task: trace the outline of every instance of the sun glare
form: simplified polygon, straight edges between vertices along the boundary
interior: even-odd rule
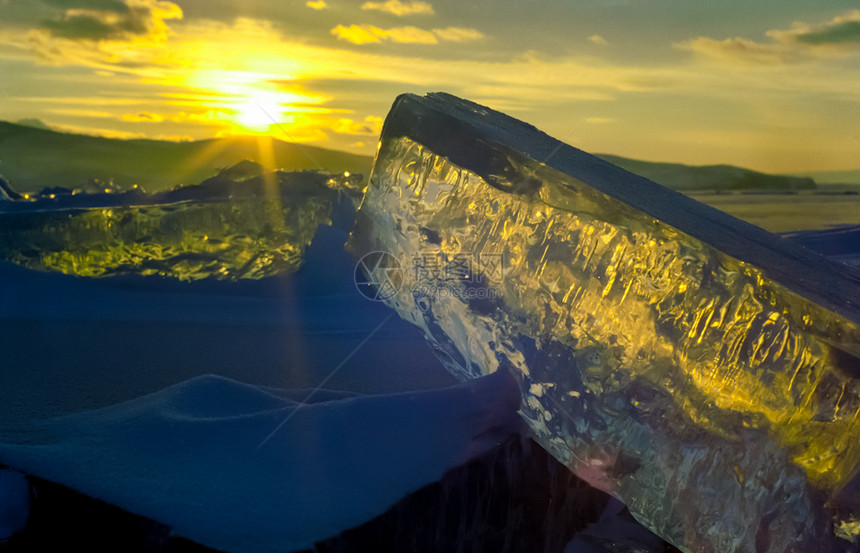
[[[226,69],[196,69],[183,76],[181,82],[171,83],[187,89],[187,91],[163,93],[169,104],[188,109],[188,118],[219,127],[218,135],[269,135],[275,137],[289,136],[291,141],[318,141],[328,139],[325,131],[320,128],[328,122],[325,116],[335,111],[323,105],[332,99],[325,95],[307,91],[298,83],[292,83],[291,77],[272,73]]]
[[[235,107],[235,122],[243,128],[254,132],[261,133],[269,131],[271,126],[279,122],[285,110],[285,106],[279,101],[276,94],[263,91],[259,91],[251,94],[245,101],[238,103]]]

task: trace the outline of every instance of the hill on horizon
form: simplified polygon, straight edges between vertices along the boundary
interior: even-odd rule
[[[795,176],[805,176],[814,179],[817,184],[828,186],[841,185],[860,186],[860,169],[855,170],[827,171],[800,173]]]
[[[701,166],[693,166],[676,163],[652,162],[631,159],[609,154],[594,154],[599,158],[672,189],[683,192],[706,191],[735,191],[750,190],[763,191],[810,190],[816,188],[816,181],[809,177],[800,176],[774,175],[725,164]]]
[[[144,139],[119,139],[64,133],[37,127],[0,121],[0,174],[18,192],[36,192],[48,187],[57,187],[86,189],[96,183],[111,183],[118,188],[128,188],[136,184],[150,191],[169,189],[182,184],[196,184],[244,160],[252,160],[270,169],[299,170],[321,170],[333,173],[348,171],[368,177],[372,161],[371,157],[317,147],[285,142],[274,138],[266,142],[271,145],[269,152],[261,151],[259,138],[252,136],[243,136],[208,139],[190,142],[175,142]]]
[[[42,120],[35,118],[23,118],[25,119],[20,119],[14,122],[15,124],[39,129],[48,130],[57,130],[46,124]]]
[[[288,142],[269,137],[269,153],[261,151],[259,137],[243,136],[208,139],[189,142],[176,142],[146,139],[117,139],[52,131],[39,120],[22,120],[17,123],[0,122],[0,173],[14,190],[26,193],[39,191],[47,187],[57,187],[86,189],[101,184],[126,189],[136,184],[150,191],[169,189],[184,184],[196,184],[244,160],[250,160],[269,168],[289,171],[321,169],[333,173],[348,171],[361,174],[368,179],[373,157]],[[641,161],[608,154],[595,154],[600,158],[665,186],[682,192],[751,190],[774,191],[815,189],[816,182],[807,176],[772,175],[729,165],[693,166],[683,164]]]

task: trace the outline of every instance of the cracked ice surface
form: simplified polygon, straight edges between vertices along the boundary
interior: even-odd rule
[[[385,250],[401,260],[402,286],[386,303],[422,330],[448,369],[465,379],[509,368],[520,381],[523,397],[521,412],[542,445],[583,478],[622,499],[640,521],[687,552],[739,552],[832,551],[834,530],[856,518],[857,499],[839,496],[855,475],[860,461],[860,371],[859,277],[785,241],[554,141],[532,127],[452,96],[436,94],[425,97],[401,96],[388,115],[371,180],[350,245],[356,254]]]

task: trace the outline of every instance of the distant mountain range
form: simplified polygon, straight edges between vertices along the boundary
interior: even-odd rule
[[[673,189],[686,192],[711,190],[718,191],[769,191],[806,190],[816,188],[816,183],[812,178],[769,174],[729,165],[692,166],[673,163],[647,162],[606,154],[595,154],[599,157],[622,168]]]
[[[262,142],[256,137],[230,137],[187,142],[147,140],[128,140],[62,133],[47,129],[37,120],[26,120],[18,123],[0,122],[0,173],[17,192],[35,192],[47,187],[89,189],[103,185],[125,190],[136,184],[150,191],[169,189],[181,184],[196,184],[248,158],[268,167],[289,170],[321,169],[327,172],[338,173],[346,171],[363,173],[367,178],[372,162],[371,157],[271,139]]]
[[[346,171],[363,173],[368,178],[372,161],[371,157],[272,139],[261,142],[257,137],[231,137],[185,142],[176,142],[141,139],[129,140],[63,133],[52,130],[38,119],[24,119],[16,123],[0,122],[0,173],[18,192],[34,192],[52,186],[83,189],[106,186],[125,190],[136,184],[150,191],[169,189],[181,184],[198,183],[226,168],[248,159],[273,169],[295,170],[320,169],[334,173]],[[746,190],[776,191],[814,189],[818,179],[825,183],[839,182],[860,183],[860,171],[817,173],[804,176],[771,175],[728,165],[700,166],[640,161],[607,154],[596,154],[602,159],[681,192],[715,190],[723,191]]]

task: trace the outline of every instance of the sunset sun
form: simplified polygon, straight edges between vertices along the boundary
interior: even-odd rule
[[[259,133],[268,131],[273,124],[279,123],[286,107],[279,101],[276,94],[262,91],[253,93],[244,100],[235,105],[235,123],[244,129]]]

